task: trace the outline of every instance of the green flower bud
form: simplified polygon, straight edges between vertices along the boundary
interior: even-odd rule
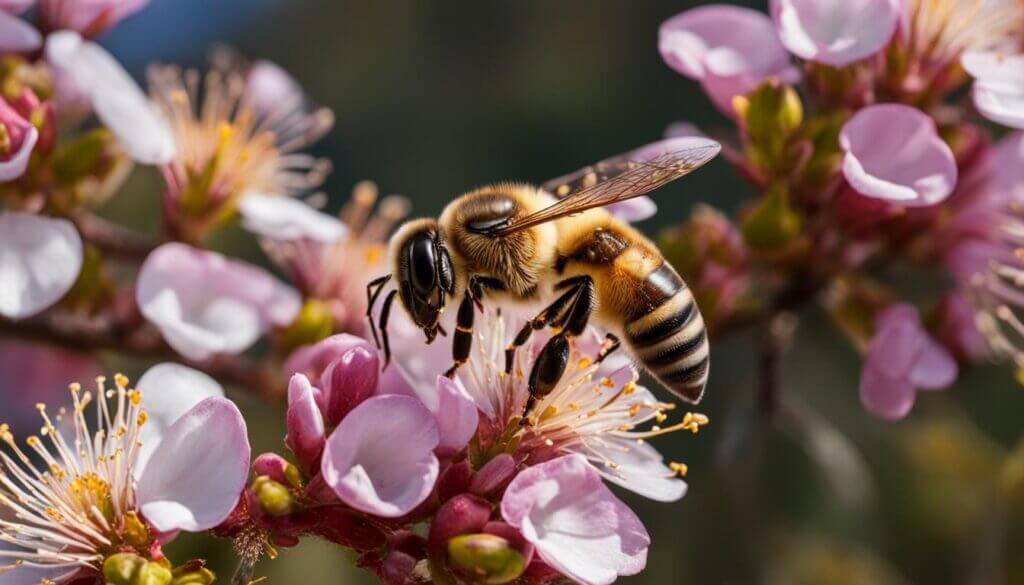
[[[802,217],[789,205],[787,193],[784,188],[778,186],[770,189],[749,215],[745,217],[741,225],[743,235],[749,249],[756,251],[773,252],[778,251],[795,240],[800,234],[802,227]]]
[[[491,584],[499,584],[508,583],[518,578],[526,567],[523,556],[511,546],[508,540],[492,534],[471,534],[455,537],[448,542],[449,556],[456,567],[477,577],[480,583]]]
[[[159,563],[147,561],[140,556],[132,553],[119,553],[107,558],[103,565],[103,573],[105,581],[108,585],[169,585],[173,579],[171,571]]]
[[[286,515],[292,512],[294,505],[294,500],[290,492],[287,487],[273,480],[266,476],[260,476],[252,483],[252,490],[265,511],[274,516],[281,516]]]
[[[307,299],[302,306],[300,311],[294,322],[282,331],[279,338],[281,345],[288,350],[309,344],[315,343],[329,336],[333,330],[333,316],[329,309],[322,301],[315,299]]]
[[[54,156],[54,171],[58,182],[64,185],[74,184],[82,179],[102,171],[115,140],[108,130],[100,128],[89,132],[68,142],[63,143],[57,150]]]
[[[172,585],[211,585],[216,579],[215,573],[205,568],[188,572],[180,575],[176,575],[172,581]]]

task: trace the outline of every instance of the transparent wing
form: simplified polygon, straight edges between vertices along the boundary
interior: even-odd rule
[[[559,198],[557,202],[544,209],[501,226],[494,231],[494,235],[505,235],[562,217],[644,195],[697,169],[715,157],[722,147],[716,142],[700,137],[681,137],[659,141],[602,161],[546,183],[542,187]]]

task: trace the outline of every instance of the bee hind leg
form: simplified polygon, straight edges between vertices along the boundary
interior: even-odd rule
[[[505,374],[511,374],[514,363],[514,358],[516,350],[527,343],[535,330],[539,330],[550,324],[553,325],[567,316],[566,308],[579,294],[578,284],[590,278],[585,276],[581,276],[564,280],[556,285],[556,290],[570,288],[531,320],[525,324],[505,350]]]
[[[575,286],[573,300],[569,309],[552,324],[557,327],[562,327],[561,331],[555,335],[545,344],[532,368],[529,379],[529,396],[523,414],[522,424],[526,424],[537,400],[547,395],[556,388],[568,367],[571,350],[571,339],[583,333],[592,314],[594,298],[593,281],[587,276]]]

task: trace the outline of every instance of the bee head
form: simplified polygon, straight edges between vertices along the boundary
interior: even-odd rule
[[[435,338],[439,329],[438,322],[449,297],[454,292],[454,274],[452,261],[436,221],[428,219],[409,222],[395,235],[393,253],[400,300],[418,327],[422,328],[429,342]]]

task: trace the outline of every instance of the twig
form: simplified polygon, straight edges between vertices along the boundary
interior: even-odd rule
[[[766,420],[772,419],[779,410],[783,385],[782,360],[790,344],[797,320],[793,314],[788,312],[780,312],[773,315],[766,323],[760,335],[759,341],[757,407],[759,414]]]
[[[243,356],[219,356],[203,361],[190,360],[179,355],[168,346],[153,327],[145,323],[133,326],[120,325],[111,319],[102,317],[84,318],[69,314],[56,314],[18,322],[0,320],[0,335],[47,343],[78,351],[90,351],[105,350],[152,361],[169,360],[185,364],[207,373],[225,385],[230,386],[274,400],[280,400],[283,395],[283,388],[270,364],[262,364]]]
[[[128,260],[140,260],[144,258],[159,244],[145,235],[95,215],[87,213],[76,215],[73,220],[84,240],[109,255]]]

